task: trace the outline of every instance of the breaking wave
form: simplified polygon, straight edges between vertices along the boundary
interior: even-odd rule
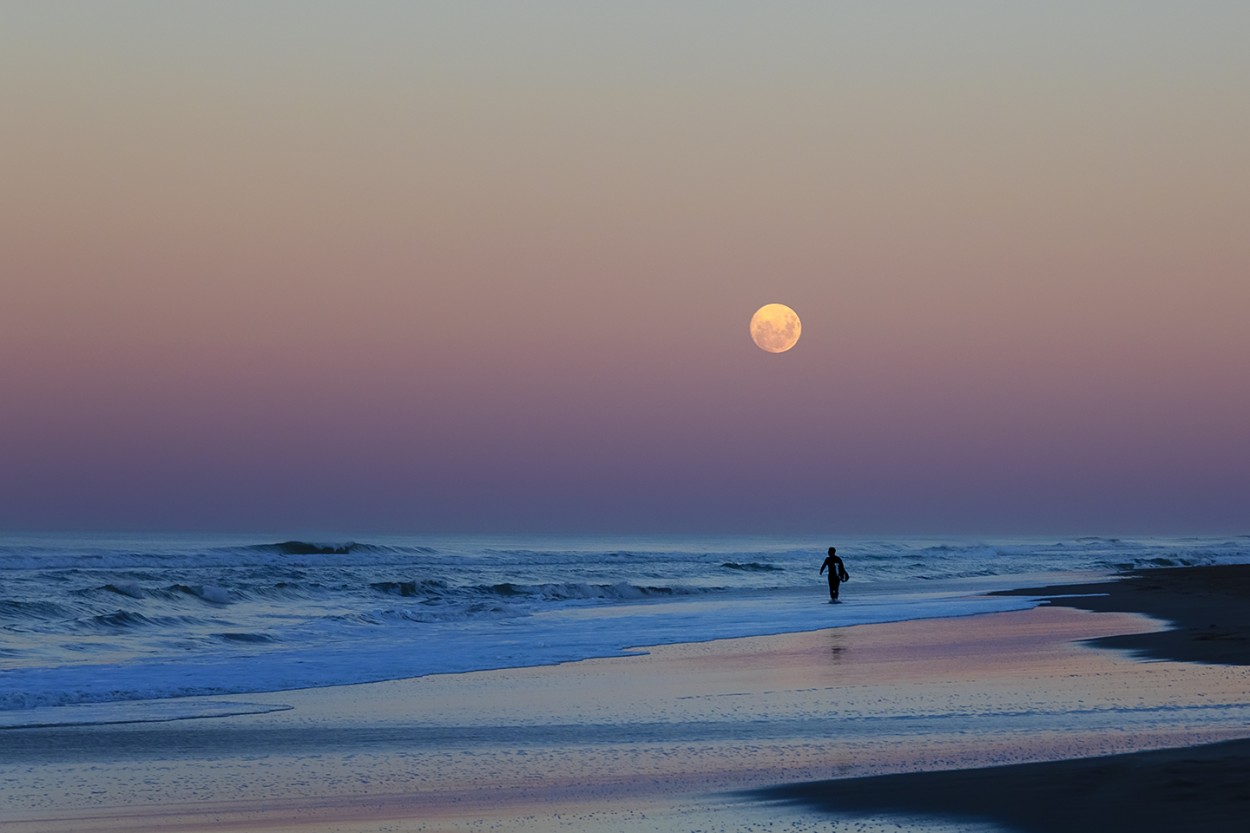
[[[405,553],[422,554],[433,554],[437,551],[428,546],[392,546],[353,542],[338,544],[317,543],[298,540],[289,540],[275,543],[250,545],[247,549],[264,552],[271,552],[289,556],[318,555],[346,555],[364,553],[380,553],[401,554]]]

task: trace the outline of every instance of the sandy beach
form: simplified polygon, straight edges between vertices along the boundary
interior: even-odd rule
[[[640,655],[541,667],[445,675],[375,684],[208,699],[259,713],[175,721],[0,730],[0,821],[11,831],[186,831],[213,830],[366,831],[571,830],[634,831],[810,829],[828,830],[830,818],[854,819],[858,829],[950,830],[986,823],[988,829],[1056,830],[1121,821],[1144,831],[1195,821],[1204,830],[1231,829],[1246,803],[1250,679],[1241,620],[1246,568],[1141,572],[1116,583],[1020,591],[1057,599],[1034,610],[652,648]],[[1219,665],[1174,646],[1219,644]],[[1161,617],[1176,619],[1182,632],[1162,632]]]

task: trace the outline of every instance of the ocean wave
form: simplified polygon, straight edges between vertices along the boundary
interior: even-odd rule
[[[157,600],[172,604],[187,603],[197,605],[205,602],[215,605],[227,605],[246,600],[303,600],[332,596],[342,592],[343,588],[316,582],[301,582],[279,581],[271,583],[262,582],[245,586],[228,588],[218,584],[198,584],[175,583],[158,587],[146,587],[134,582],[117,582],[71,591],[75,596],[98,600],[114,599],[118,596],[136,600]]]
[[[212,637],[228,643],[250,643],[254,644],[267,643],[271,643],[277,641],[275,637],[269,634],[245,632],[220,632],[211,634]]]
[[[188,542],[184,545],[166,544],[159,547],[122,546],[58,547],[0,544],[0,572],[36,570],[48,571],[49,580],[57,581],[56,574],[63,578],[105,570],[119,572],[130,571],[137,580],[152,580],[151,570],[164,571],[172,566],[202,568],[256,567],[292,568],[307,567],[319,568],[341,564],[400,564],[439,555],[435,547],[410,543],[318,542],[293,539],[288,541],[228,544]],[[149,571],[146,576],[138,571]]]
[[[380,625],[400,622],[405,623],[426,624],[445,623],[489,619],[501,619],[515,616],[517,612],[516,608],[501,602],[482,601],[461,606],[446,608],[395,608],[372,611],[364,616],[369,624]]]
[[[1119,571],[1129,571],[1152,568],[1165,568],[1203,566],[1208,566],[1220,563],[1220,559],[1213,555],[1203,554],[1193,554],[1186,556],[1145,556],[1126,561],[1119,561],[1109,564]]]
[[[157,625],[158,623],[138,612],[123,610],[119,610],[112,613],[96,615],[81,623],[82,628],[90,630],[107,629],[124,629]]]
[[[7,620],[17,622],[25,620],[42,620],[51,621],[68,618],[74,613],[67,608],[52,602],[42,601],[29,601],[9,599],[0,600],[0,620]]]
[[[426,546],[396,546],[351,542],[340,544],[329,544],[310,542],[299,540],[289,540],[281,542],[251,545],[243,548],[249,550],[275,553],[291,556],[316,555],[347,555],[359,553],[401,553],[434,554],[436,549]]]
[[[481,601],[454,605],[385,608],[336,614],[324,617],[322,621],[354,627],[381,627],[398,624],[440,624],[487,620],[495,620],[518,616],[518,609],[501,601]]]
[[[319,582],[305,582],[279,581],[269,585],[255,586],[243,589],[234,589],[233,594],[242,599],[287,600],[311,599],[334,595],[342,589]]]
[[[566,582],[529,585],[510,583],[476,586],[475,591],[484,595],[494,595],[508,599],[520,597],[539,599],[547,601],[597,600],[637,600],[655,597],[682,595],[701,595],[715,590],[678,586],[646,586],[621,582],[609,584],[593,584],[577,582]]]
[[[760,562],[748,562],[744,563],[732,562],[725,562],[720,565],[727,569],[742,571],[759,572],[781,571],[785,569],[780,566],[772,564]]]
[[[143,588],[134,583],[109,583],[100,588],[101,590],[133,598],[142,598],[145,594]]]
[[[72,595],[87,598],[111,598],[117,596],[121,596],[133,599],[141,599],[151,596],[150,592],[137,583],[119,581],[86,588],[81,588],[71,591]]]
[[[204,602],[215,605],[229,605],[232,601],[230,592],[222,587],[214,585],[197,585],[175,584],[166,588],[167,593],[183,594],[196,598]]]
[[[468,600],[484,598],[496,598],[512,601],[528,600],[550,602],[589,600],[621,601],[680,595],[693,595],[714,592],[716,588],[699,588],[676,585],[643,585],[624,582],[609,583],[563,582],[529,584],[513,582],[453,586],[444,580],[428,579],[417,581],[388,580],[369,583],[369,587],[378,593],[427,600]]]
[[[175,628],[182,630],[203,624],[203,620],[188,616],[151,616],[132,610],[119,609],[108,613],[97,614],[73,620],[72,627],[74,631],[92,633],[106,633],[123,632],[138,629],[168,629]]]
[[[345,555],[355,552],[362,551],[362,546],[353,542],[341,545],[325,544],[319,544],[294,540],[275,543],[253,545],[247,549],[271,552],[275,552],[285,555]]]
[[[420,581],[385,581],[373,582],[368,585],[377,592],[406,597],[420,596],[425,597],[441,595],[449,588],[447,582],[436,579],[428,579]]]

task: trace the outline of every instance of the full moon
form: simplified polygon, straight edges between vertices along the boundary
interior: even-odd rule
[[[799,340],[801,333],[801,322],[794,310],[784,304],[772,303],[761,307],[753,315],[750,322],[750,333],[753,340],[760,349],[773,353],[780,353],[791,349]]]

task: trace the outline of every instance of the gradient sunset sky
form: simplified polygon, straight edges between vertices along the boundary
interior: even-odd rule
[[[0,530],[648,531],[1041,534],[1250,533],[1250,2],[516,2],[6,2],[0,5]],[[802,316],[803,336],[794,350],[774,356],[753,346],[746,325],[758,306],[785,302]]]

